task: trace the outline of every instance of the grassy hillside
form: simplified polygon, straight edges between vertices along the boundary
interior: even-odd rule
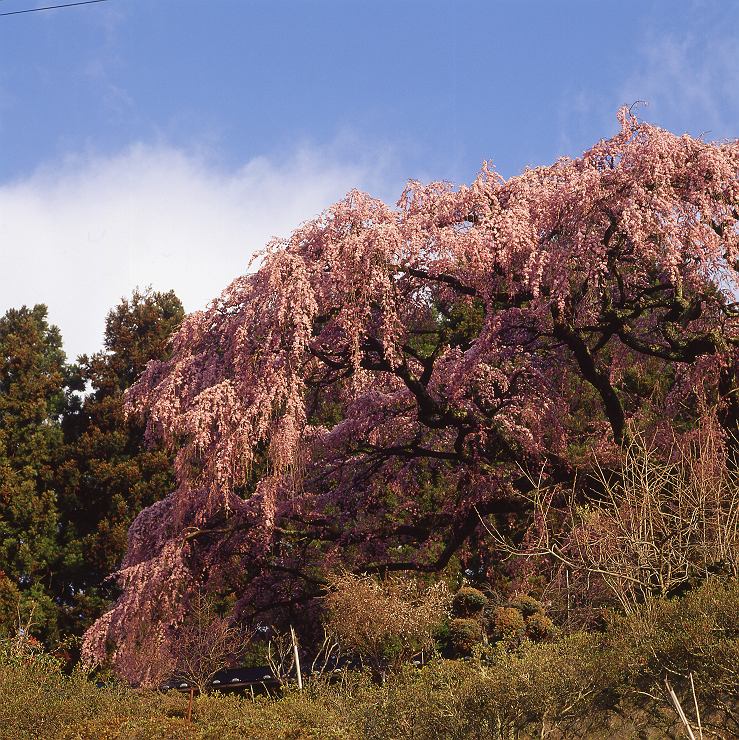
[[[467,660],[437,660],[420,670],[408,668],[378,686],[367,674],[347,672],[335,683],[315,678],[302,694],[287,686],[281,698],[206,695],[195,699],[191,724],[186,721],[187,696],[135,690],[118,684],[98,687],[79,671],[66,676],[52,657],[6,644],[0,669],[0,735],[4,738],[406,738],[647,737],[682,737],[687,734],[668,698],[665,680],[667,676],[697,736],[696,702],[700,713],[704,737],[730,738],[739,735],[739,630],[739,582],[712,580],[679,599],[649,601],[632,616],[608,616],[601,631],[576,633],[545,644],[524,643],[511,653],[494,647]],[[695,698],[689,685],[692,674]]]

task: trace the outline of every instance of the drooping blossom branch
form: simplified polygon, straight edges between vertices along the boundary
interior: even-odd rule
[[[320,588],[320,571],[340,566],[373,572],[442,569],[479,535],[479,512],[501,516],[518,512],[525,471],[544,465],[552,479],[568,480],[588,448],[616,457],[632,426],[658,428],[661,419],[686,415],[698,396],[719,405],[725,425],[737,424],[739,144],[708,143],[641,123],[625,110],[619,113],[621,131],[575,159],[563,159],[505,181],[486,166],[471,186],[409,183],[395,209],[356,191],[264,252],[258,271],[236,279],[206,311],[190,315],[174,338],[171,360],[151,363],[128,397],[129,412],[146,418],[149,437],[163,438],[177,450],[178,487],[164,504],[143,513],[133,528],[122,572],[124,592],[114,609],[86,635],[86,655],[101,658],[106,642],[114,643],[113,661],[130,676],[141,601],[177,583],[185,589],[205,580],[239,590],[244,615],[307,599]],[[179,618],[174,598],[155,618],[163,641]]]

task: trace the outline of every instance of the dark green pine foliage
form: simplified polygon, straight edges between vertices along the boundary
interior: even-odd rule
[[[51,585],[56,575],[61,555],[58,541],[59,517],[54,481],[54,464],[63,442],[59,418],[64,406],[65,361],[60,334],[57,328],[48,324],[46,306],[38,305],[32,308],[10,309],[0,320],[0,636],[16,630],[19,615],[25,624],[33,611],[33,624],[40,635],[53,640],[58,634],[57,605],[51,595]]]
[[[125,551],[127,529],[140,510],[162,498],[173,489],[171,458],[162,448],[149,448],[144,444],[142,427],[135,421],[125,419],[123,408],[124,392],[140,374],[149,360],[166,358],[169,337],[184,317],[182,304],[173,292],[162,293],[150,291],[134,293],[130,300],[125,299],[107,315],[103,352],[79,358],[76,378],[77,386],[87,388],[87,394],[72,396],[63,423],[66,443],[57,472],[60,494],[59,503],[65,552],[64,570],[56,585],[60,599],[66,606],[64,632],[78,635],[104,610],[115,595],[108,577],[120,564]]]

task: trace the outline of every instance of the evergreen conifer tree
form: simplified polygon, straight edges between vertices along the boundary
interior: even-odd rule
[[[60,491],[60,508],[65,554],[65,566],[57,585],[60,600],[66,605],[64,628],[66,632],[79,633],[107,604],[112,594],[106,579],[120,564],[125,550],[127,528],[140,510],[162,498],[173,489],[170,456],[160,447],[146,448],[141,424],[125,419],[123,408],[124,392],[144,369],[148,360],[166,358],[168,337],[178,326],[184,315],[182,304],[173,292],[137,291],[109,312],[106,322],[104,351],[79,358],[72,381],[74,387],[88,389],[86,394],[71,395],[63,423],[65,440],[57,475]]]
[[[46,637],[54,637],[57,632],[57,607],[49,589],[59,566],[60,553],[58,537],[59,515],[54,484],[53,465],[63,442],[59,418],[64,406],[65,362],[60,333],[56,327],[48,325],[46,306],[37,305],[32,308],[10,309],[0,320],[0,632],[12,631],[18,610],[24,615],[33,607],[35,623]]]

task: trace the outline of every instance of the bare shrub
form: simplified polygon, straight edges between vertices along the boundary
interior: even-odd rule
[[[433,644],[435,632],[448,613],[451,599],[450,593],[443,583],[425,586],[409,578],[389,577],[382,581],[366,576],[347,575],[336,576],[331,582],[332,590],[325,598],[328,630],[335,635],[343,648],[358,654],[371,668],[375,677],[384,680],[387,672],[398,670],[402,664],[423,650],[429,649]]]
[[[299,666],[300,654],[297,632],[291,627],[289,632],[281,632],[272,627],[272,635],[267,645],[266,660],[273,676],[283,688],[297,681],[298,687],[302,691],[302,672],[306,670],[306,678],[315,681],[332,675],[336,668],[340,650],[336,637],[326,629],[321,643],[314,652],[312,662],[307,663],[303,666]]]
[[[175,668],[177,675],[186,680],[203,693],[217,672],[227,667],[241,657],[252,640],[253,634],[227,617],[219,614],[213,598],[198,592],[193,597],[191,603],[172,649]]]
[[[625,450],[623,468],[616,474],[596,466],[596,485],[602,492],[601,500],[579,503],[573,490],[564,494],[564,505],[556,506],[555,501],[562,500],[561,491],[537,487],[531,495],[535,525],[525,546],[519,549],[511,546],[493,525],[485,524],[498,547],[518,556],[550,558],[559,568],[558,583],[573,578],[576,589],[587,589],[600,582],[628,613],[649,597],[670,595],[718,573],[735,576],[739,575],[739,477],[735,460],[731,459],[723,439],[709,418],[690,443],[674,444],[671,455],[663,455],[637,434]]]
[[[31,603],[30,608],[26,615],[22,615],[20,601],[16,605],[16,625],[15,634],[6,638],[0,639],[0,645],[9,655],[13,655],[17,657],[28,656],[32,656],[40,653],[42,646],[38,639],[34,637],[32,633],[38,625],[34,620],[35,604]]]

